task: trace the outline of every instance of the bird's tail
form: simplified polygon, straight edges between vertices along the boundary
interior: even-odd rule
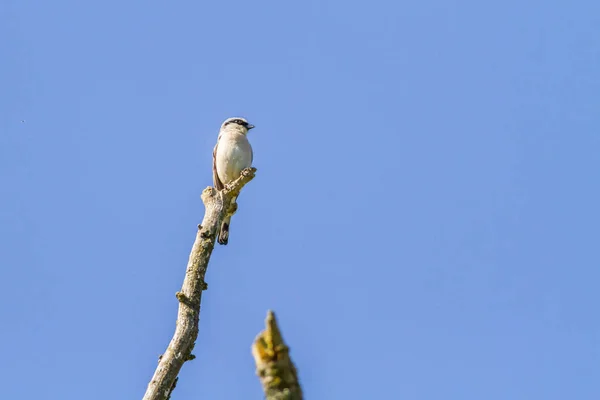
[[[223,221],[221,228],[218,234],[218,243],[222,245],[227,245],[228,241],[229,233],[229,229],[231,218],[231,216],[227,216]]]

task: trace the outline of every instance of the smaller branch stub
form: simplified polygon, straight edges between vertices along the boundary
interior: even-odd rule
[[[303,397],[298,378],[297,371],[289,355],[289,348],[284,342],[273,312],[269,310],[267,316],[265,323],[266,329],[257,336],[252,346],[252,352],[257,369],[257,374],[261,382],[267,400],[302,400]]]

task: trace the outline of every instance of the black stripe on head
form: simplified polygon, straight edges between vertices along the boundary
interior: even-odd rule
[[[224,125],[225,126],[226,126],[233,123],[236,124],[246,127],[249,125],[248,122],[242,119],[237,118],[226,122]]]

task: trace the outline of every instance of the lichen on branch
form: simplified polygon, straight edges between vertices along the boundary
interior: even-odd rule
[[[252,346],[252,352],[255,362],[257,368],[256,372],[261,382],[267,400],[302,400],[303,396],[298,378],[297,371],[289,355],[289,348],[284,342],[273,311],[268,311],[267,317],[265,323],[266,329],[257,336]]]

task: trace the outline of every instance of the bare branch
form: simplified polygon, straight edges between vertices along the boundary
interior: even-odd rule
[[[299,382],[296,369],[289,355],[289,348],[284,342],[273,312],[269,310],[267,316],[265,323],[266,329],[257,336],[252,346],[252,353],[255,360],[258,375],[262,385],[267,400],[302,400],[303,396]]]
[[[255,177],[256,168],[249,168],[244,170],[239,178],[228,185],[220,192],[211,187],[206,188],[203,192],[201,197],[206,209],[202,224],[198,226],[198,231],[190,254],[185,277],[181,291],[177,292],[176,296],[179,301],[179,307],[175,333],[164,354],[160,357],[158,366],[142,400],[165,400],[169,399],[176,382],[178,374],[184,362],[196,358],[192,353],[198,333],[199,316],[202,291],[207,289],[207,285],[204,279],[212,251],[214,247],[217,233],[225,216],[234,208],[235,200],[244,186]]]

